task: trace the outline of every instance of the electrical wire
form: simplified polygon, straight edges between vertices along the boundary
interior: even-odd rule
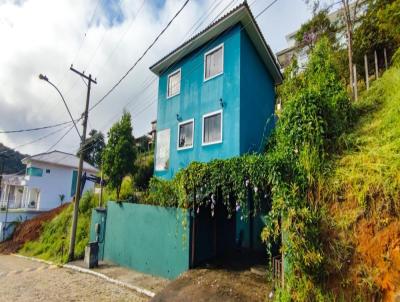
[[[44,139],[49,136],[60,131],[60,129],[56,131],[47,135],[46,136],[33,141],[19,146],[14,149],[31,144],[40,140]],[[272,2],[265,8],[259,13],[256,15],[255,19],[262,15],[265,11],[266,11],[274,4],[279,0],[275,0]],[[139,115],[152,105],[156,100],[154,100],[154,101],[148,104],[148,105],[135,115],[135,116]],[[72,128],[72,126],[50,149],[51,149],[61,141],[69,132]],[[248,24],[244,25],[241,29],[242,30],[250,24],[250,21]],[[175,18],[183,8],[184,6],[181,9],[174,17]],[[189,0],[187,0],[184,5],[186,5]],[[207,43],[208,44],[210,43],[214,40],[212,40]],[[253,3],[257,0],[255,0],[251,3]],[[65,129],[66,128],[62,128],[61,130]],[[169,21],[172,22],[172,21],[173,20]],[[168,68],[169,69],[171,66]]]
[[[53,128],[68,124],[72,123],[72,121],[67,121],[65,122],[64,122],[56,124],[45,126],[33,128],[24,129],[14,130],[8,130],[0,131],[0,134],[6,134],[15,133],[28,132],[41,130],[46,129]],[[77,121],[76,119],[75,121]]]
[[[128,70],[113,86],[109,91],[92,106],[89,110],[90,111],[97,107],[106,97],[110,95],[129,74],[137,65],[154,45],[165,32],[186,6],[190,0],[186,0],[182,7],[181,7],[173,17],[147,48],[144,52]]]

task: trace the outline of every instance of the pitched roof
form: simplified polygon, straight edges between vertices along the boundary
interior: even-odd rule
[[[34,161],[53,164],[61,166],[73,168],[77,169],[79,165],[79,158],[72,154],[55,150],[47,153],[43,153],[27,157],[21,161],[25,164]],[[93,166],[86,162],[84,162],[83,166],[83,170],[92,173],[97,173],[99,170]]]
[[[150,70],[158,76],[176,62],[218,36],[235,25],[241,23],[243,27],[246,31],[260,56],[276,83],[279,84],[283,81],[283,77],[280,71],[280,67],[274,55],[262,34],[260,29],[246,1],[244,2],[217,20],[185,42],[180,46],[168,54],[150,67]]]

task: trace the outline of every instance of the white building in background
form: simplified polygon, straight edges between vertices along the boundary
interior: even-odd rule
[[[0,241],[3,239],[2,232],[7,224],[17,220],[24,220],[29,219],[42,212],[50,210],[60,205],[71,200],[75,193],[77,180],[79,159],[77,156],[59,151],[51,151],[53,152],[39,154],[25,158],[21,161],[26,165],[26,172],[24,176],[14,175],[4,175],[1,186],[0,201]],[[94,174],[98,173],[98,169],[89,164],[84,161],[83,172],[88,174]],[[94,188],[93,182],[86,182],[83,192]]]
[[[295,57],[298,61],[298,66],[301,68],[305,67],[308,61],[308,53],[309,51],[308,46],[305,46],[296,42],[296,35],[299,29],[285,36],[288,47],[276,53],[277,59],[283,71],[291,62]],[[327,17],[332,24],[336,25],[339,29],[336,35],[336,39],[337,38],[342,47],[346,47],[347,39],[346,41],[345,24],[344,20],[345,16],[343,7],[339,6],[340,8],[333,11],[327,14]],[[368,2],[364,0],[360,1],[350,1],[350,12],[352,20],[357,16],[356,25],[358,20],[366,11]],[[341,3],[339,1],[337,4]]]

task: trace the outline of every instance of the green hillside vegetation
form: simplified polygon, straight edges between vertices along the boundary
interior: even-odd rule
[[[25,167],[26,166],[22,164],[21,160],[26,157],[29,156],[20,153],[0,143],[0,169],[1,169],[3,161],[4,161],[4,169],[3,174],[24,173]]]
[[[321,195],[329,209],[329,213],[332,218],[326,226],[326,233],[331,239],[326,244],[335,242],[336,246],[327,248],[330,255],[330,269],[333,273],[329,282],[333,291],[344,290],[349,298],[349,291],[353,291],[353,295],[362,299],[381,298],[385,301],[392,301],[394,293],[398,289],[400,278],[400,224],[399,220],[400,208],[400,68],[395,66],[384,73],[383,77],[373,83],[372,88],[363,94],[359,103],[354,104],[357,119],[350,131],[341,137],[342,151],[332,159],[332,171],[321,186]],[[394,65],[400,63],[395,60]]]
[[[38,240],[25,243],[23,247],[19,252],[24,255],[38,257],[42,259],[54,261],[58,263],[65,263],[68,257],[68,253],[73,205],[71,204],[51,221],[45,224],[41,235]],[[98,200],[92,193],[86,192],[81,199],[79,207],[79,215],[76,238],[75,257],[83,259],[85,248],[89,241],[89,233],[91,214],[92,210],[97,204]]]

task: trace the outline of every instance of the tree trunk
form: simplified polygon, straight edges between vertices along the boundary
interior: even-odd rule
[[[117,200],[119,200],[120,193],[121,187],[121,185],[119,185],[116,189],[117,196]]]
[[[352,34],[353,27],[350,9],[349,2],[348,0],[342,0],[342,2],[344,13],[344,18],[346,25],[347,46],[348,50],[348,56],[349,76],[349,80],[352,93],[353,91],[354,78],[353,69],[353,45]]]

